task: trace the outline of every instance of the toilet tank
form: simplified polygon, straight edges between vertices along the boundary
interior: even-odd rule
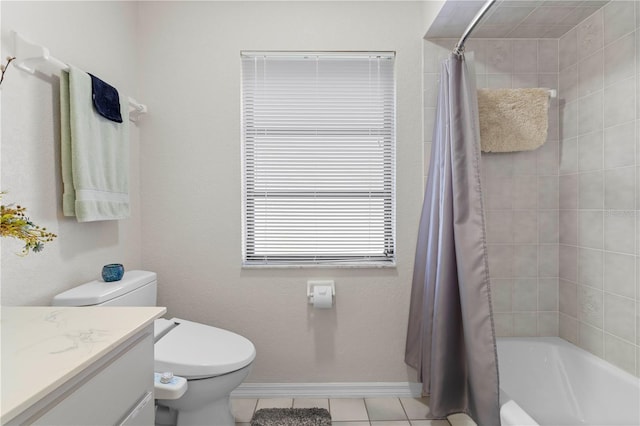
[[[155,306],[157,294],[157,277],[155,272],[134,270],[126,272],[121,280],[112,282],[106,282],[102,280],[96,280],[78,286],[55,296],[52,301],[52,306]]]

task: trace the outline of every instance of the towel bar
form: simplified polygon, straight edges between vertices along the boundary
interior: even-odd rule
[[[17,58],[14,62],[15,67],[29,73],[34,74],[37,68],[43,63],[48,64],[61,71],[69,71],[69,65],[51,56],[47,48],[28,41],[15,31],[12,31],[14,42],[14,54]],[[130,109],[130,121],[136,122],[140,115],[148,112],[147,106],[136,101],[136,100],[128,96],[128,101]]]

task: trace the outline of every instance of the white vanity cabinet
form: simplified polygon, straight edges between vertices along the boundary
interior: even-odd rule
[[[153,320],[164,313],[164,308],[99,307],[95,308],[38,308],[10,308],[31,310],[30,312],[11,315],[13,319],[6,320],[7,313],[3,307],[2,318],[2,425],[32,424],[45,426],[64,425],[154,425],[153,374]],[[39,328],[48,329],[44,333]]]

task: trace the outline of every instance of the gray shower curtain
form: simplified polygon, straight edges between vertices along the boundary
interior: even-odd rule
[[[462,412],[467,413],[480,426],[496,426],[500,424],[499,411],[499,391],[496,348],[490,297],[489,276],[480,177],[480,144],[475,79],[471,57],[466,60],[463,55],[452,54],[442,63],[437,113],[430,164],[416,250],[405,358],[407,364],[416,368],[423,385],[423,393],[430,396],[431,412],[435,419]]]

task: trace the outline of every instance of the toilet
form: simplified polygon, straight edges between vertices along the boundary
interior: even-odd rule
[[[187,391],[178,399],[157,399],[156,424],[171,424],[175,421],[178,426],[212,425],[219,426],[233,426],[235,422],[230,406],[230,393],[243,382],[249,373],[256,354],[254,344],[244,337],[226,330],[178,318],[167,319],[161,318],[154,322],[154,345],[155,371],[161,373],[170,372],[187,380]],[[157,294],[157,275],[153,272],[134,270],[125,272],[123,279],[115,282],[93,281],[54,296],[52,306],[155,306]]]

